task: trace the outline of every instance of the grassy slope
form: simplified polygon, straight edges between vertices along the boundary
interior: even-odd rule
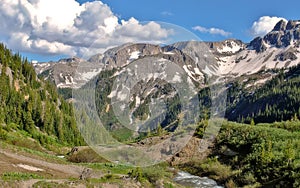
[[[104,186],[109,183],[116,186],[135,187],[139,186],[148,187],[153,187],[162,184],[171,187],[179,187],[172,182],[173,172],[167,170],[167,165],[161,165],[144,168],[137,168],[128,166],[113,164],[104,160],[88,147],[80,147],[79,151],[69,156],[65,155],[72,149],[55,143],[55,147],[46,148],[25,132],[17,129],[8,131],[2,129],[2,135],[5,135],[5,139],[0,138],[0,187],[25,186],[45,186],[43,187],[52,186],[69,187],[71,184],[85,186]],[[80,180],[80,176],[86,169],[91,169],[91,173],[86,178]],[[27,165],[27,167],[32,167],[42,169],[35,171],[20,167],[20,165]],[[65,158],[57,157],[64,154]],[[56,148],[53,150],[50,148]]]

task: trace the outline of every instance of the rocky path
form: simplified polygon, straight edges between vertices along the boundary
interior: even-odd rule
[[[40,181],[60,183],[58,184],[65,183],[65,182],[70,183],[70,178],[77,179],[89,177],[95,178],[99,178],[103,176],[102,172],[94,170],[88,169],[82,166],[71,164],[60,164],[53,162],[49,162],[42,159],[38,159],[37,157],[32,157],[28,156],[8,150],[0,149],[0,174],[7,172],[15,172],[32,173],[40,175],[46,178],[42,180],[37,179],[33,179],[17,182],[17,187],[25,188],[32,187],[36,183]],[[74,186],[77,187],[81,187],[80,183],[79,185]]]

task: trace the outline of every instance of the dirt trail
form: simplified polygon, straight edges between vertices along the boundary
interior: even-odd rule
[[[47,162],[39,159],[36,159],[22,155],[6,151],[0,149],[0,163],[13,166],[11,167],[13,168],[17,168],[16,165],[21,164],[31,165],[31,166],[43,169],[46,173],[50,173],[53,177],[57,174],[56,173],[60,174],[64,174],[64,176],[71,177],[79,177],[84,169],[84,167],[73,165],[59,164]],[[1,159],[6,158],[3,160]]]
[[[32,173],[40,175],[46,178],[41,181],[61,183],[68,182],[70,183],[70,178],[79,179],[82,174],[88,169],[82,166],[70,164],[60,164],[53,162],[49,162],[33,157],[26,156],[22,154],[17,153],[10,150],[5,150],[0,148],[0,175],[6,172],[15,172]],[[17,187],[25,188],[32,187],[33,185],[42,180],[36,179],[32,179],[23,181],[17,183]],[[90,171],[89,177],[94,178],[99,178],[103,176],[103,173],[99,171],[89,169]],[[85,187],[80,184],[74,187]]]

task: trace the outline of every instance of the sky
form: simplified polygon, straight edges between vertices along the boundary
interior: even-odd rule
[[[247,43],[255,37],[264,35],[272,29],[280,19],[289,20],[295,20],[300,19],[299,8],[300,4],[298,0],[259,0],[246,1],[242,0],[146,0],[61,0],[0,0],[0,41],[15,52],[19,52],[30,60],[36,60],[40,62],[54,60],[61,58],[75,56],[86,58],[97,53],[102,53],[109,48],[131,42],[146,42],[160,44],[168,44],[182,40],[218,41],[233,38],[239,39]]]

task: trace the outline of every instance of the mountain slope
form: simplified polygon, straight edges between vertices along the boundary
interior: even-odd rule
[[[4,136],[6,131],[11,131],[9,127],[13,127],[25,131],[42,144],[51,144],[53,138],[57,142],[64,144],[69,144],[74,145],[83,144],[83,140],[80,136],[76,126],[73,112],[72,105],[64,100],[57,93],[55,86],[48,82],[38,79],[34,69],[28,61],[17,54],[14,54],[2,44],[0,44],[0,65],[1,69],[0,80],[0,120],[2,132]]]
[[[102,69],[102,64],[96,63],[92,63],[76,57],[62,59],[57,62],[41,63],[37,63],[33,64],[34,67],[37,73],[46,80],[53,82],[59,88],[77,88],[81,86],[98,74],[99,74]]]
[[[225,75],[232,75],[252,74],[263,70],[277,68],[286,68],[297,65],[299,62],[299,56],[300,58],[299,50],[300,28],[299,21],[289,21],[287,24],[284,20],[276,24],[276,25],[272,31],[263,37],[258,37],[253,40],[248,44],[234,44],[231,40],[232,45],[230,46],[235,46],[236,50],[232,50],[235,48],[231,48],[231,52],[235,52],[237,53],[225,54],[220,54],[220,49],[218,48],[214,49],[214,53],[218,62],[219,66],[219,73]]]
[[[252,119],[256,122],[267,122],[269,123],[277,121],[282,121],[289,120],[295,118],[300,117],[300,92],[299,88],[300,84],[300,65],[289,69],[288,71],[284,72],[282,70],[278,72],[278,74],[268,81],[262,86],[254,90],[250,90],[244,87],[247,85],[236,83],[232,84],[229,90],[228,94],[231,98],[232,103],[229,106],[226,116],[229,120],[238,121],[242,121],[250,123]]]
[[[171,131],[175,130],[179,123],[178,116],[182,108],[182,104],[180,104],[180,97],[173,86],[182,84],[187,87],[187,92],[193,91],[193,82],[197,82],[199,86],[204,83],[204,79],[193,59],[188,56],[181,51],[176,49],[171,49],[166,52],[166,49],[162,49],[159,53],[143,57],[135,60],[128,64],[103,71],[92,80],[82,87],[82,90],[94,89],[96,108],[103,125],[114,134],[119,132],[123,132],[121,136],[127,135],[130,137],[137,132],[143,134],[149,130],[155,130],[160,122],[163,129]],[[120,110],[125,112],[121,114],[115,114]],[[137,126],[130,130],[127,126]],[[188,71],[188,75],[184,76],[186,71]],[[125,121],[120,122],[120,118]],[[145,120],[147,124],[142,124]],[[163,108],[166,112],[162,113]],[[136,44],[142,46],[145,44]],[[124,126],[124,123],[129,124]],[[166,106],[159,106],[163,104]]]

